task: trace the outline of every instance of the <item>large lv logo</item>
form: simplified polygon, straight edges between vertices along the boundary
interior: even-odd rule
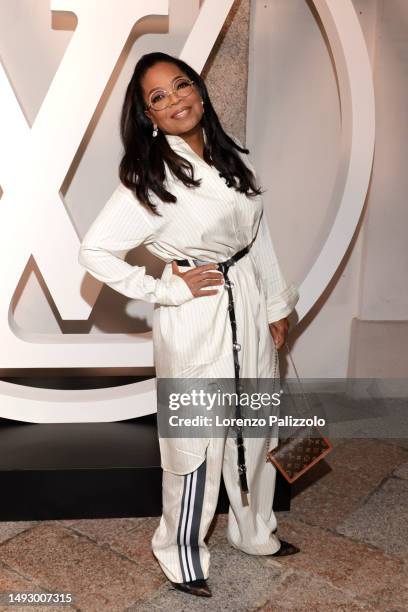
[[[1,279],[0,324],[1,368],[137,367],[154,365],[151,339],[142,335],[129,341],[129,336],[109,335],[91,339],[82,335],[59,335],[29,334],[17,328],[11,316],[13,294],[30,257],[34,257],[62,319],[87,319],[101,286],[98,282],[92,296],[81,297],[81,285],[84,273],[77,261],[79,241],[60,196],[59,191],[114,67],[134,24],[146,15],[167,15],[168,0],[51,0],[51,11],[72,11],[78,16],[78,25],[31,129],[27,123],[7,77],[5,68],[0,65],[0,183],[3,193],[0,205],[0,245]],[[297,309],[300,319],[306,314],[330,281],[350,243],[363,208],[371,171],[375,135],[374,98],[371,68],[363,35],[351,0],[313,0],[329,39],[335,63],[341,106],[341,156],[333,193],[338,209],[330,234],[300,289],[300,299]],[[0,381],[0,417],[36,422],[58,422],[105,421],[130,418],[154,412],[156,408],[154,379],[143,383],[110,389],[69,392],[21,387]],[[182,57],[201,72],[234,0],[205,0],[181,53]]]

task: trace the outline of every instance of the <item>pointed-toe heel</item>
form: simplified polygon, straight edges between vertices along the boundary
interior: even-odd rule
[[[187,593],[198,596],[207,597],[211,597],[212,593],[205,579],[197,579],[197,580],[186,582],[181,583],[171,582],[174,588]]]
[[[296,546],[290,543],[283,540],[281,540],[281,547],[275,552],[268,556],[275,556],[275,557],[291,555],[300,552],[300,549]]]

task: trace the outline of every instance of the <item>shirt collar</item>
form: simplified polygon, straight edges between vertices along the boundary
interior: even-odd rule
[[[179,147],[186,149],[190,149],[191,151],[191,148],[185,140],[181,136],[177,135],[169,134],[165,134],[165,136],[170,146],[170,147],[174,148]],[[207,142],[206,134],[204,129],[202,129],[204,141],[206,144]]]

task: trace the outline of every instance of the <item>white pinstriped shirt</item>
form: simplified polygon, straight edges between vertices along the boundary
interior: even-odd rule
[[[177,196],[177,203],[164,203],[152,196],[162,217],[156,216],[138,202],[131,191],[120,183],[102,209],[83,238],[79,253],[79,262],[90,274],[125,296],[158,304],[154,314],[153,333],[156,368],[159,376],[185,376],[194,367],[214,362],[218,358],[231,352],[231,345],[224,337],[230,333],[228,319],[225,315],[228,304],[227,293],[222,285],[218,286],[218,294],[213,296],[195,297],[182,277],[172,274],[171,263],[173,259],[193,258],[216,262],[224,261],[256,238],[250,252],[229,270],[229,276],[235,283],[235,302],[238,318],[247,329],[238,328],[238,336],[266,333],[265,326],[286,316],[292,311],[299,298],[298,290],[293,284],[288,285],[283,277],[264,215],[261,195],[251,198],[228,187],[216,168],[208,166],[180,136],[166,135],[170,146],[193,164],[195,177],[203,179],[199,188],[189,188],[173,176],[166,165],[166,188]],[[124,261],[127,252],[143,243],[150,252],[166,262],[161,279],[147,275],[145,266],[133,266]],[[249,311],[254,312],[254,303],[260,309],[265,308],[265,316],[249,317]],[[245,154],[241,154],[245,163],[255,171]],[[248,376],[256,372],[256,366],[248,369]],[[224,340],[215,339],[217,331]],[[259,354],[250,357],[258,360]]]

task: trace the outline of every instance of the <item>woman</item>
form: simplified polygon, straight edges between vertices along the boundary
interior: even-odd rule
[[[299,299],[298,290],[283,279],[264,216],[261,193],[255,182],[255,173],[246,156],[249,152],[223,130],[201,77],[185,62],[163,53],[149,53],[139,60],[127,89],[121,116],[121,133],[125,153],[120,165],[120,183],[86,234],[80,248],[79,261],[92,275],[124,295],[157,304],[153,319],[154,360],[158,379],[223,378],[272,378],[278,369],[278,350],[285,341],[289,325],[287,317]],[[265,452],[279,443],[275,436],[265,448],[265,439],[249,437],[244,440],[240,428],[236,437],[159,438],[163,473],[163,514],[152,541],[153,552],[165,574],[176,588],[195,595],[212,596],[208,583],[210,556],[204,539],[215,512],[222,472],[230,501],[227,536],[231,545],[249,554],[278,556],[296,553],[300,549],[276,537],[276,518],[272,509],[276,473],[275,466],[265,461]],[[161,279],[147,275],[145,267],[129,265],[124,259],[127,251],[143,243],[155,255],[166,262]]]

